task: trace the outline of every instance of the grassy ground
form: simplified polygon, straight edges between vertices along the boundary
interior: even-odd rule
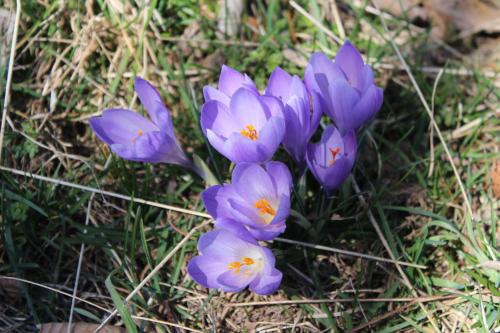
[[[278,293],[264,298],[247,292],[228,294],[202,289],[186,275],[186,263],[196,252],[197,237],[211,226],[194,231],[194,237],[184,237],[205,218],[173,211],[14,174],[4,169],[0,173],[1,218],[0,269],[0,331],[33,332],[36,324],[74,321],[99,324],[111,309],[120,308],[111,324],[125,326],[129,332],[183,332],[189,328],[205,332],[319,332],[323,331],[402,332],[490,332],[499,326],[499,246],[498,202],[492,192],[491,166],[499,159],[499,89],[494,77],[479,69],[462,76],[451,70],[471,66],[464,55],[474,49],[476,41],[456,39],[448,46],[431,39],[428,26],[416,26],[403,17],[384,16],[389,32],[369,7],[341,1],[338,5],[346,35],[376,68],[377,83],[385,88],[385,102],[376,120],[359,133],[360,154],[353,175],[332,199],[325,198],[311,176],[295,188],[305,199],[292,205],[308,220],[290,217],[284,238],[426,266],[412,267],[280,242],[271,244],[285,278]],[[222,62],[252,75],[261,90],[275,65],[301,76],[309,55],[318,49],[332,56],[340,46],[321,27],[340,37],[343,31],[335,24],[331,3],[324,1],[299,1],[318,23],[300,13],[285,1],[253,1],[244,8],[238,37],[220,36],[215,20],[219,11],[216,1],[157,0],[146,6],[134,2],[69,0],[63,7],[59,1],[24,1],[1,166],[200,212],[203,182],[175,166],[129,163],[112,156],[90,131],[86,119],[109,107],[123,106],[141,110],[133,91],[133,77],[139,74],[156,84],[173,114],[177,134],[188,153],[196,152],[224,179],[228,179],[228,162],[209,149],[197,125],[204,84],[215,84]],[[409,64],[448,147],[467,195],[465,200],[455,173],[421,100],[389,41],[395,41]],[[168,254],[171,258],[125,306],[123,301]],[[72,294],[79,271],[78,298],[71,312]],[[441,75],[423,68],[449,69]],[[266,302],[237,307],[235,303]],[[5,275],[31,281],[6,280]],[[288,160],[282,150],[276,158]],[[3,6],[14,8],[9,0]],[[2,53],[4,67],[7,53]],[[188,328],[175,328],[172,323]]]

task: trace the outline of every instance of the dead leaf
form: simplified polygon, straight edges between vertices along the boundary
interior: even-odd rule
[[[425,10],[422,6],[422,1],[418,0],[377,0],[377,4],[380,9],[388,12],[395,16],[401,17],[404,14],[412,21],[418,18],[426,20],[428,16]]]
[[[21,298],[21,284],[19,281],[11,279],[0,279],[0,295],[2,295],[6,296],[13,302],[19,301]]]
[[[492,183],[492,187],[493,193],[496,199],[500,199],[500,161],[498,161],[498,162],[494,164],[491,173]]]
[[[41,324],[40,333],[67,333],[68,327],[68,323],[44,323],[46,324]],[[94,332],[99,325],[95,324],[91,324],[82,322],[78,322],[71,325],[71,333],[90,333]],[[105,333],[126,333],[126,329],[121,327],[108,325],[104,327],[100,332]]]
[[[435,37],[444,38],[451,32],[450,28],[460,31],[461,38],[481,31],[491,33],[500,32],[500,9],[498,5],[491,1],[485,0],[450,0],[446,1],[438,0],[425,0],[424,5],[433,22],[433,33]]]

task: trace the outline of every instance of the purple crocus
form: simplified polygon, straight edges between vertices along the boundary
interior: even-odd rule
[[[135,90],[151,119],[146,118],[137,113],[127,109],[107,109],[98,117],[93,117],[89,119],[90,126],[98,138],[110,146],[111,150],[123,159],[142,162],[155,162],[175,164],[189,168],[200,174],[198,170],[183,152],[178,141],[175,136],[172,121],[168,109],[164,104],[158,91],[147,81],[137,76],[135,80]]]
[[[318,52],[313,54],[305,71],[305,83],[309,90],[319,94],[326,114],[331,118],[342,133],[359,128],[374,116],[380,110],[383,100],[383,92],[382,88],[375,86],[373,72],[370,66],[364,63],[360,53],[350,42],[346,41],[337,54],[334,63],[322,53]]]
[[[323,132],[320,142],[316,144],[312,143],[308,145],[306,156],[307,163],[313,175],[328,193],[338,188],[349,175],[354,164],[357,148],[357,143],[354,131],[350,131],[343,135],[336,129],[334,125],[330,125]]]
[[[282,279],[282,273],[275,268],[275,258],[270,250],[261,246],[246,232],[235,233],[221,228],[207,233],[200,237],[198,244],[200,255],[193,258],[188,265],[188,272],[192,279],[204,287],[221,289],[226,292],[239,292],[248,286],[250,290],[258,294],[265,295],[274,293],[278,288]]]
[[[226,65],[222,65],[221,72],[219,78],[218,89],[214,88],[210,86],[205,86],[203,90],[204,97],[206,102],[212,100],[216,100],[220,102],[229,107],[230,99],[233,95],[239,88],[244,87],[256,93],[257,95],[258,91],[254,83],[248,75],[242,74],[236,70]]]
[[[286,127],[286,132],[282,143],[297,164],[302,164],[304,161],[307,143],[318,127],[322,112],[319,96],[314,92],[312,92],[312,113],[310,110],[310,97],[302,80],[296,75],[292,76],[277,66],[270,76],[266,90],[266,94],[280,98],[284,105],[284,116]]]
[[[226,89],[231,95],[226,96],[228,100],[210,99],[203,105],[201,113],[201,125],[203,132],[212,146],[223,155],[234,163],[247,162],[264,162],[270,160],[279,146],[285,133],[285,123],[283,117],[283,105],[278,99],[270,96],[260,96],[258,92],[244,85],[233,92],[233,86],[228,83]],[[226,76],[225,81],[232,78]]]
[[[257,240],[270,240],[283,232],[286,226],[285,221],[290,211],[290,196],[292,181],[290,171],[282,162],[266,162],[264,166],[254,163],[238,163],[232,173],[232,184],[216,185],[209,188],[202,193],[202,199],[206,209],[215,220],[217,227],[230,229],[234,225],[244,226]]]

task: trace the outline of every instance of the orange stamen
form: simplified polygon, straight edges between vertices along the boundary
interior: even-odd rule
[[[235,273],[240,273],[243,266],[250,266],[254,264],[255,262],[252,258],[246,257],[244,257],[240,260],[243,262],[235,261],[228,264],[228,267],[230,270],[234,270]]]
[[[332,159],[329,163],[329,166],[333,166],[334,165],[336,156],[340,153],[340,148],[338,147],[334,148],[329,148],[330,151],[332,155]]]
[[[261,199],[256,202],[255,201],[254,207],[258,209],[259,210],[261,214],[268,214],[274,216],[275,216],[276,213],[274,209],[271,205],[268,200],[264,199]]]
[[[256,129],[255,129],[253,125],[246,125],[245,128],[240,131],[240,133],[241,135],[250,139],[255,142],[258,138],[258,133]]]

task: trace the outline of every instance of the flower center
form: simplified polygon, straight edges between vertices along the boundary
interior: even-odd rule
[[[141,130],[138,130],[137,132],[137,136],[132,139],[132,143],[135,143],[137,139],[143,135],[145,133]]]
[[[240,261],[235,261],[228,264],[229,271],[230,270],[231,270],[238,274],[242,271],[240,270],[246,266],[252,266],[255,262],[252,258],[248,257],[242,257],[241,259],[241,263]]]
[[[264,220],[266,224],[268,224],[272,221],[276,214],[275,210],[269,202],[269,201],[265,199],[261,199],[257,201],[256,201],[254,205],[254,207],[258,209],[260,214],[263,215]]]
[[[329,148],[330,151],[332,155],[332,159],[329,163],[329,166],[333,166],[335,162],[336,157],[340,152],[340,148],[338,147],[334,148]]]
[[[253,125],[246,125],[240,132],[241,135],[250,139],[255,142],[258,138],[258,133],[256,129],[255,129]]]

